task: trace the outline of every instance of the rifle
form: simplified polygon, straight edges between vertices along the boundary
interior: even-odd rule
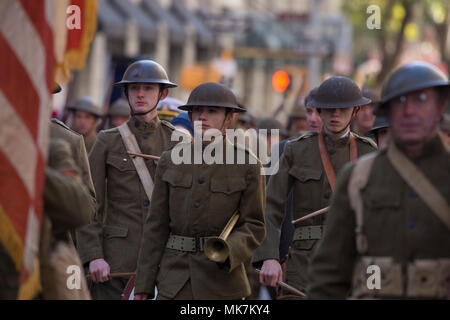
[[[134,153],[129,151],[127,151],[128,154],[132,156],[136,156],[141,157],[147,159],[155,160],[157,161],[161,158],[158,156],[150,155],[138,153]]]
[[[304,298],[306,298],[306,294],[295,288],[282,281],[278,282],[278,284],[283,288],[295,294]],[[259,273],[262,271],[259,269],[254,269]]]
[[[329,211],[329,207],[324,207],[326,208],[323,208],[307,215],[300,218],[292,221],[292,224],[296,224],[297,223],[313,217],[316,216],[323,214]]]

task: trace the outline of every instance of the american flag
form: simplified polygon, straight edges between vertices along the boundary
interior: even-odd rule
[[[54,56],[52,21],[52,0],[1,0],[0,5],[0,244],[15,264],[19,277],[19,299],[33,298],[40,289],[38,256],[39,238],[43,209],[42,196],[44,181],[44,173],[48,142],[49,121],[51,109],[51,92],[53,88]]]

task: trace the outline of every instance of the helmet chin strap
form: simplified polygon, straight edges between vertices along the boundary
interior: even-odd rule
[[[142,116],[147,114],[151,112],[156,109],[159,102],[162,96],[163,92],[164,91],[160,91],[157,102],[156,103],[154,107],[149,110],[145,112],[134,112],[133,107],[132,109],[131,104],[129,100],[128,93],[127,95],[127,99],[130,106],[131,114],[133,116]]]
[[[224,132],[226,129],[224,131],[224,126],[227,119],[227,117],[230,113],[231,117],[233,116],[233,112],[231,111],[229,111],[226,109],[225,117],[220,130],[222,134],[222,136],[225,136],[226,133]]]
[[[220,130],[222,134],[223,136],[224,134],[224,127],[227,115],[226,113],[225,116],[225,117],[222,123]]]

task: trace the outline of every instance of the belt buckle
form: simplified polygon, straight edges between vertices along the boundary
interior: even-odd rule
[[[195,252],[200,252],[202,247],[201,242],[201,236],[200,238],[197,234],[194,238],[195,240]]]

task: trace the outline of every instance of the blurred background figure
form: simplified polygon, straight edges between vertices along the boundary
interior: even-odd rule
[[[317,109],[309,107],[306,107],[307,117],[307,125],[308,131],[315,131],[320,132],[322,128],[323,123],[318,112],[317,113]]]
[[[173,118],[170,122],[175,128],[187,134],[192,137],[193,137],[194,133],[194,131],[187,112],[181,112],[180,114]]]
[[[110,108],[107,115],[109,119],[109,122],[108,127],[111,128],[117,127],[121,125],[127,121],[129,119],[130,115],[130,108],[128,102],[125,98],[120,98],[113,103]]]
[[[450,145],[450,114],[448,113],[444,113],[440,123],[440,129],[445,142],[449,147]]]
[[[295,104],[288,118],[288,122],[287,126],[288,136],[291,137],[296,136],[305,132],[308,131],[307,114],[305,107],[300,99],[297,104]]]
[[[258,122],[258,131],[263,129],[267,130],[267,155],[269,155],[270,157],[271,151],[273,146],[278,143],[282,140],[286,139],[288,134],[286,129],[282,126],[281,122],[273,118],[264,118]],[[272,134],[271,130],[278,130],[278,136]],[[261,138],[261,135],[259,135],[259,138]]]
[[[246,110],[246,112],[238,113],[233,114],[233,117],[232,122],[229,128],[232,129],[240,129],[247,130],[251,128],[255,128],[256,124],[254,115],[253,114],[249,109],[246,103],[242,97],[242,95],[239,95],[236,91],[236,90],[231,89],[234,94],[236,97],[237,102],[238,106],[239,107]]]
[[[96,139],[97,133],[97,126],[99,125],[102,114],[100,108],[96,105],[91,97],[85,96],[78,99],[74,105],[69,107],[68,109],[73,112],[73,118],[72,129],[77,132],[83,135],[86,148],[86,151],[89,153],[93,146]]]
[[[353,121],[352,126],[352,130],[359,135],[363,136],[370,130],[371,130],[374,124],[376,116],[373,113],[374,108],[379,101],[379,95],[375,90],[363,89],[362,92],[363,96],[370,99],[373,102],[365,106],[362,106],[360,110],[356,115]]]
[[[318,87],[314,87],[305,98],[304,100],[304,104],[306,107],[307,121],[307,125],[308,131],[315,131],[320,132],[322,128],[323,123],[318,112],[316,108],[309,107],[308,105],[311,100],[316,92],[317,92]]]
[[[181,111],[177,109],[179,105],[185,104],[180,100],[172,97],[168,97],[158,102],[157,110],[158,116],[161,120],[163,120],[170,121],[178,115],[179,115]]]
[[[389,127],[386,117],[379,115],[377,115],[373,127],[373,128],[366,133],[366,136],[373,139],[377,144],[378,145],[378,149],[381,149],[387,146],[388,141]]]
[[[236,125],[236,128],[241,128],[245,130],[253,128],[255,128],[255,119],[253,115],[252,115],[250,111],[248,111],[245,113],[239,114]]]

